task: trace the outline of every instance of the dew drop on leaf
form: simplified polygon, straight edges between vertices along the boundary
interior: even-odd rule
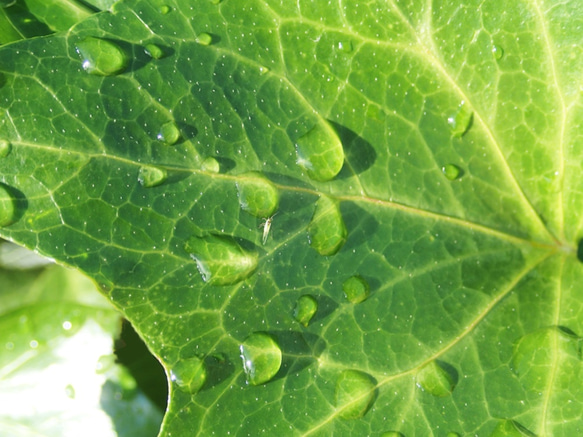
[[[2,158],[7,157],[10,153],[12,149],[12,144],[8,141],[4,140],[0,140],[0,158]]]
[[[324,120],[320,120],[314,127],[296,141],[297,162],[307,173],[310,178],[317,181],[328,181],[335,177],[340,171],[343,165],[344,159],[344,152],[342,144],[337,134],[331,125]]]
[[[425,391],[437,397],[443,397],[451,394],[455,386],[454,378],[441,364],[434,360],[433,360],[420,369],[416,376],[417,384]]]
[[[165,54],[163,49],[158,45],[154,44],[149,44],[145,46],[145,53],[149,56],[154,59],[159,59],[163,58]]]
[[[207,33],[204,32],[197,35],[196,40],[197,43],[202,45],[207,46],[211,44],[213,39],[211,35]]]
[[[208,157],[202,162],[201,166],[201,170],[206,172],[213,173],[219,173],[220,171],[220,165],[218,161],[214,158],[212,157]]]
[[[387,431],[382,434],[381,433],[381,437],[403,437],[405,436],[401,433],[397,431]]]
[[[160,185],[166,181],[167,177],[167,172],[165,169],[153,166],[141,166],[138,172],[138,180],[140,184],[144,187],[148,188],[153,187]]]
[[[461,137],[468,131],[471,126],[473,119],[473,112],[465,101],[462,101],[457,110],[453,115],[449,117],[447,121],[450,127],[451,132],[454,137]]]
[[[318,307],[317,300],[313,296],[309,295],[304,295],[299,297],[296,303],[296,306],[294,310],[294,319],[305,327],[309,326],[309,323],[317,311]]]
[[[127,68],[128,64],[128,59],[123,49],[113,42],[108,40],[92,37],[88,37],[76,43],[76,48],[82,59],[82,65],[84,70],[93,75],[108,76],[119,74]]]
[[[164,15],[168,14],[172,9],[170,6],[166,5],[163,5],[159,7],[159,12]]]
[[[445,436],[448,437],[460,437],[460,434],[456,432],[447,432],[449,433]]]
[[[352,52],[353,50],[353,46],[352,41],[348,40],[349,41],[339,41],[337,45],[337,49],[343,52],[348,53]]]
[[[260,174],[251,172],[239,175],[236,184],[238,192],[239,203],[242,209],[257,217],[262,217],[266,218],[272,216],[275,212],[279,203],[279,196],[277,188],[268,180]]]
[[[260,75],[263,75],[269,72],[269,68],[268,68],[264,66],[260,66],[259,69]]]
[[[280,369],[282,361],[282,353],[280,348],[276,341],[268,333],[258,332],[250,335],[240,346],[241,357],[243,361],[243,365],[248,383],[252,385],[258,385],[266,383],[274,377]]]
[[[446,178],[450,180],[454,180],[460,178],[463,174],[463,173],[462,169],[458,166],[454,164],[446,164],[446,165],[442,167],[442,171]]]
[[[504,51],[503,48],[497,45],[493,45],[492,48],[492,53],[494,57],[496,60],[500,60],[503,56],[504,55]]]
[[[535,435],[518,423],[512,420],[501,420],[490,435],[490,437],[532,437]]]
[[[345,296],[348,301],[352,303],[358,303],[362,302],[367,299],[370,293],[369,285],[367,281],[363,278],[359,276],[353,276],[344,281],[342,286]]]
[[[202,237],[191,237],[186,243],[184,247],[191,257],[196,263],[203,280],[212,285],[227,285],[234,284],[243,280],[250,276],[255,270],[257,266],[257,255],[246,251],[239,246],[234,240],[226,237],[214,235],[209,235]]]
[[[161,126],[160,131],[157,135],[157,139],[167,145],[173,145],[177,143],[180,138],[180,131],[178,127],[174,122],[170,121],[165,123]]]
[[[335,394],[335,398],[336,406],[339,411],[339,415],[344,419],[357,419],[363,417],[372,405],[376,397],[376,380],[368,374],[357,370],[345,370],[339,376],[336,383]]]
[[[17,202],[15,196],[11,192],[10,188],[0,183],[0,226],[4,227],[9,225],[15,222],[17,217]]]
[[[73,385],[69,384],[65,387],[65,394],[68,398],[73,399],[74,399],[76,395],[75,390]]]
[[[317,200],[315,211],[308,228],[308,233],[311,246],[322,255],[329,256],[337,253],[346,241],[347,231],[338,204],[333,200],[326,196],[322,196]]]
[[[170,380],[175,383],[179,389],[185,392],[196,393],[205,383],[207,375],[205,366],[203,360],[197,357],[192,357],[194,358],[181,359],[170,369]]]

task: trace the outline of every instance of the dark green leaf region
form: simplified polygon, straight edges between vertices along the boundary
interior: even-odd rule
[[[161,435],[412,436],[583,435],[583,405],[581,343],[583,332],[583,177],[583,64],[582,1],[437,1],[122,0],[96,13],[84,7],[71,25],[39,6],[48,29],[37,38],[23,39],[18,26],[6,26],[0,57],[0,235],[87,274],[131,323],[168,372],[170,395]]]

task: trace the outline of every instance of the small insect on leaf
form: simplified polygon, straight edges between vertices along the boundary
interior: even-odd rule
[[[262,223],[263,227],[263,234],[262,241],[263,245],[265,245],[268,238],[268,237],[272,223],[273,217],[277,214],[273,214],[273,215],[265,219],[264,223]]]

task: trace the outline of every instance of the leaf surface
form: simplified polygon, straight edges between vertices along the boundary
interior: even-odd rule
[[[236,435],[379,435],[388,430],[408,435],[495,435],[509,427],[538,435],[573,436],[582,430],[583,394],[577,384],[581,370],[581,264],[575,253],[582,234],[579,119],[581,114],[580,2],[486,2],[347,1],[334,4],[322,1],[144,1],[120,1],[110,11],[93,15],[66,33],[10,45],[0,50],[4,84],[0,91],[0,137],[11,145],[9,154],[0,160],[0,174],[12,218],[1,234],[89,274],[132,323],[171,374],[171,400],[161,434]],[[268,381],[245,373],[251,367],[265,370]],[[318,303],[298,316],[297,305]],[[83,46],[95,51],[89,59]]]

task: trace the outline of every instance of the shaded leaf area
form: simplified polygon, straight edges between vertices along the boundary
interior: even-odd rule
[[[45,269],[27,270],[18,272],[0,269],[0,344],[3,350],[0,360],[0,402],[3,406],[0,415],[0,432],[4,435],[30,436],[34,435],[59,436],[86,432],[89,423],[93,432],[106,436],[127,435],[134,433],[142,435],[156,435],[162,419],[161,413],[136,387],[136,383],[124,367],[117,365],[113,353],[113,338],[118,335],[121,321],[119,313],[98,293],[90,280],[77,272],[54,266]],[[6,248],[8,244],[2,243],[0,249]],[[7,253],[2,249],[4,262]]]
[[[582,430],[583,396],[576,383],[581,371],[581,266],[575,251],[581,235],[581,152],[578,121],[581,107],[580,3],[514,2],[502,9],[499,2],[317,2],[186,1],[122,1],[109,12],[92,15],[66,34],[10,45],[0,51],[4,85],[0,90],[0,134],[6,151],[0,163],[5,215],[3,235],[88,273],[122,311],[166,367],[171,379],[170,403],[161,434],[238,435],[380,435],[391,430],[406,435],[500,435],[507,432],[573,436]]]

